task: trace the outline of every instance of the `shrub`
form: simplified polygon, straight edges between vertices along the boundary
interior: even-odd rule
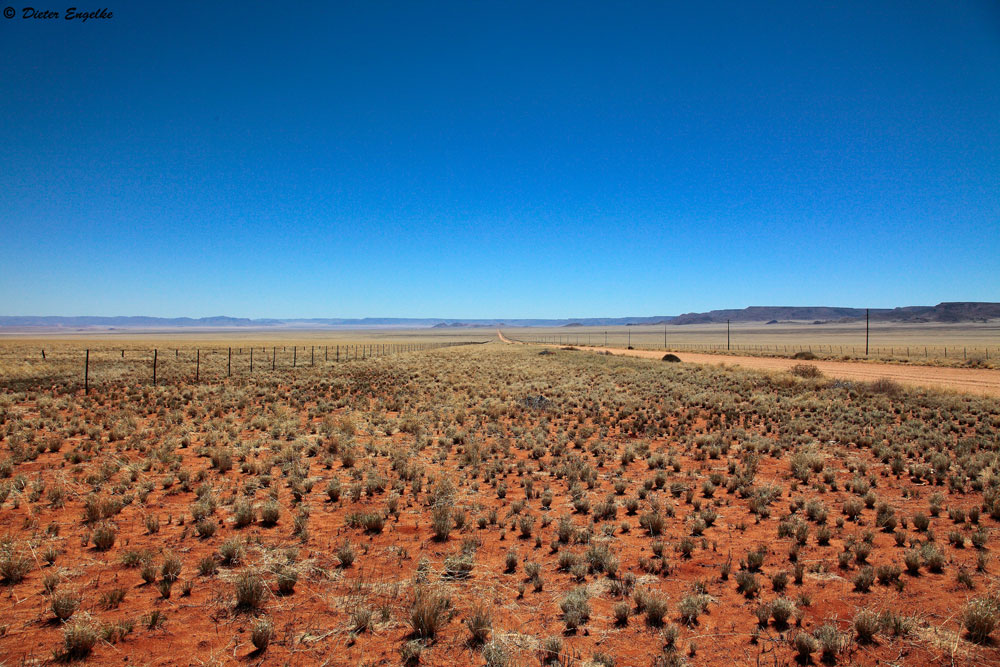
[[[862,592],[868,592],[875,580],[875,572],[873,568],[869,566],[866,566],[859,570],[857,574],[853,577],[852,581],[856,590]]]
[[[668,353],[663,356],[661,360],[666,362],[677,363],[682,361],[676,354]]]
[[[290,595],[294,593],[294,588],[298,580],[299,574],[297,569],[291,566],[283,566],[277,572],[276,577],[278,593],[284,596]]]
[[[206,518],[199,521],[195,524],[195,529],[198,536],[203,539],[208,539],[214,536],[218,527],[214,520]]]
[[[765,560],[767,552],[766,548],[763,545],[752,551],[748,552],[747,557],[745,562],[746,570],[753,572],[759,571]]]
[[[336,554],[342,568],[349,568],[353,563],[356,556],[355,552],[349,542],[345,540],[337,549]]]
[[[371,629],[373,622],[373,614],[372,610],[365,607],[357,607],[351,612],[350,621],[350,626],[352,634],[361,634]]]
[[[223,565],[232,566],[237,565],[242,561],[244,554],[244,547],[242,541],[237,538],[230,538],[221,545],[219,551]]]
[[[412,606],[409,620],[415,636],[426,639],[433,639],[440,628],[450,619],[451,607],[451,600],[446,594],[426,588],[418,588],[415,593],[414,601]]]
[[[218,570],[218,566],[213,556],[206,556],[200,560],[198,567],[200,576],[210,576],[215,574]]]
[[[107,551],[114,545],[116,538],[116,532],[112,526],[108,524],[102,524],[95,529],[91,536],[91,539],[95,548],[100,551]]]
[[[568,631],[573,631],[588,621],[590,617],[589,595],[585,586],[581,586],[574,589],[564,596],[560,604],[563,615],[563,620]]]
[[[411,640],[404,643],[400,648],[400,654],[403,665],[414,665],[419,664],[424,646],[419,640]]]
[[[901,570],[898,565],[892,564],[885,564],[877,566],[876,570],[876,574],[880,583],[884,585],[888,585],[899,580]]]
[[[542,664],[547,664],[559,662],[563,647],[563,642],[561,638],[557,636],[548,636],[541,642],[540,653],[540,657]]]
[[[934,544],[928,543],[921,550],[921,554],[928,569],[932,572],[939,573],[944,569],[945,557],[942,551]]]
[[[266,585],[259,574],[252,570],[247,569],[239,573],[234,582],[237,609],[246,610],[257,610],[262,606],[267,593]]]
[[[810,351],[799,351],[792,355],[792,358],[798,360],[816,360],[816,355]]]
[[[33,562],[25,553],[11,544],[7,544],[2,547],[3,551],[0,554],[0,577],[6,584],[16,584],[21,582],[32,568]]]
[[[782,627],[786,625],[788,620],[795,612],[795,606],[793,602],[786,598],[778,598],[771,603],[771,613],[776,625]]]
[[[172,583],[177,581],[182,570],[183,564],[180,558],[171,554],[167,554],[161,568],[161,576],[163,580],[168,581]]]
[[[996,601],[988,598],[976,598],[968,602],[962,612],[962,623],[970,638],[973,642],[980,643],[986,642],[996,626],[999,609]]]
[[[818,649],[819,643],[816,638],[809,634],[804,632],[798,632],[793,639],[792,643],[797,653],[800,662],[807,663],[810,661],[811,655]]]
[[[471,611],[469,617],[464,621],[470,632],[471,636],[471,641],[475,644],[480,644],[484,643],[488,640],[492,627],[492,617],[488,606],[481,602],[475,605]]]
[[[261,652],[267,649],[273,637],[273,624],[271,620],[267,618],[261,618],[254,626],[251,632],[251,641],[256,650]]]
[[[80,600],[77,596],[69,593],[57,593],[52,594],[50,601],[50,606],[54,616],[61,621],[65,621],[73,615],[79,606]]]
[[[737,591],[749,598],[753,597],[760,589],[760,584],[755,575],[751,572],[743,570],[738,572],[735,576],[737,587]]]
[[[866,609],[861,609],[855,616],[853,620],[853,626],[860,643],[870,643],[881,626],[881,622],[880,615],[876,612]]]
[[[824,662],[832,662],[843,645],[843,639],[836,627],[830,624],[826,624],[814,630],[814,635],[818,641]]]
[[[260,517],[262,525],[269,527],[276,525],[279,519],[280,513],[280,505],[275,501],[271,500],[263,504]]]
[[[816,366],[808,364],[797,364],[792,367],[791,372],[793,375],[804,378],[815,378],[822,377],[822,373]]]
[[[895,381],[888,378],[880,378],[872,382],[868,383],[867,388],[872,393],[884,394],[890,396],[896,396],[902,393],[902,386]]]
[[[691,595],[683,598],[678,606],[678,610],[681,621],[689,625],[696,624],[699,616],[704,610],[706,604],[704,596],[699,595]]]
[[[758,625],[762,627],[767,626],[771,617],[771,604],[762,602],[755,607],[754,612],[755,616],[757,617]]]
[[[639,523],[641,527],[647,530],[650,535],[655,536],[661,534],[665,523],[663,516],[655,512],[649,512],[641,516]]]
[[[453,518],[450,506],[437,506],[432,509],[431,517],[431,521],[434,539],[440,541],[447,540],[453,525]]]
[[[90,654],[99,637],[98,627],[86,618],[79,618],[63,627],[63,641],[66,658],[80,659],[84,658]]]
[[[616,625],[623,627],[627,625],[630,614],[630,608],[627,602],[619,602],[614,605],[613,612]]]
[[[239,500],[234,507],[234,526],[238,528],[247,526],[251,524],[255,521],[255,511],[251,502],[247,500]]]
[[[469,551],[463,551],[445,558],[442,577],[452,579],[465,579],[469,577],[474,567],[474,560],[473,553]]]
[[[668,602],[666,598],[656,593],[650,592],[643,595],[643,603],[646,624],[652,627],[661,627],[668,612]]]

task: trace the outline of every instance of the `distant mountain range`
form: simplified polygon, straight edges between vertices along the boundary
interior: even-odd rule
[[[57,316],[0,316],[0,329],[112,330],[119,329],[219,329],[242,328],[266,329],[381,328],[471,328],[612,326],[654,324],[678,325],[735,322],[753,322],[772,323],[792,321],[825,323],[859,321],[865,318],[865,309],[832,307],[769,307],[754,306],[742,309],[715,310],[702,313],[688,313],[676,316],[558,319],[454,319],[432,318],[341,318],[255,319],[220,316],[200,318],[166,318],[139,316],[102,317],[98,316],[65,317]],[[874,321],[955,323],[1000,319],[1000,302],[945,302],[934,306],[912,306],[889,309],[870,309],[870,317]]]
[[[688,313],[672,318],[669,322],[674,325],[735,322],[775,322],[784,321],[847,322],[863,320],[867,314],[865,308],[815,307],[766,307],[755,306],[742,309],[715,310],[704,313]],[[916,322],[959,322],[982,321],[1000,318],[1000,303],[984,302],[945,302],[932,306],[912,306],[889,309],[870,309],[870,320],[875,321]]]

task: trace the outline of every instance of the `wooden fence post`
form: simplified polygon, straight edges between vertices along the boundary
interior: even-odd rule
[[[252,375],[253,369],[253,347],[250,347],[250,372]]]
[[[85,396],[88,392],[89,388],[89,349],[86,350],[85,369]]]
[[[231,363],[232,351],[230,346],[228,349],[227,377],[231,377]]]
[[[153,370],[153,386],[157,385],[156,384],[157,378],[157,351],[158,350],[154,349]]]
[[[200,349],[196,349],[196,384],[200,379]]]

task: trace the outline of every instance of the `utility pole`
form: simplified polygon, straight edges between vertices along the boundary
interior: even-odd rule
[[[866,309],[866,358],[869,353],[869,309]]]

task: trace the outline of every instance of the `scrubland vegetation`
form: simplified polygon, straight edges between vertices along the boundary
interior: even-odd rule
[[[495,343],[400,354],[321,367],[153,387],[134,381],[103,383],[85,397],[74,383],[8,387],[0,393],[0,651],[4,663],[55,660],[121,663],[124,655],[143,655],[152,663],[286,662],[292,664],[668,665],[685,664],[986,664],[1000,662],[1000,599],[994,555],[1000,532],[1000,405],[992,399],[905,389],[891,382],[855,384],[827,379],[807,368],[775,374],[556,350]]]

